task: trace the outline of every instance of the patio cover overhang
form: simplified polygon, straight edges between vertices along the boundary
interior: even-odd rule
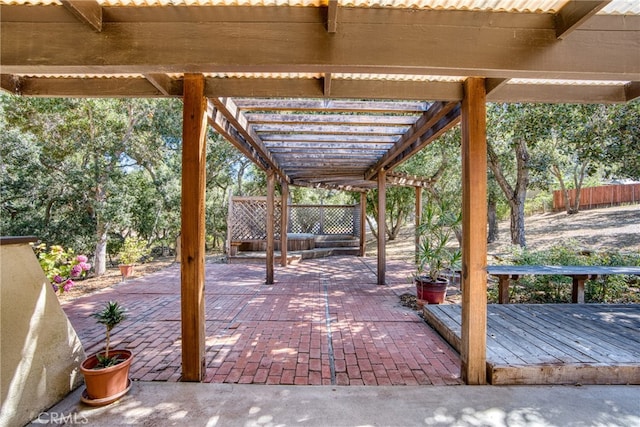
[[[389,179],[406,181],[407,177],[391,176],[390,171],[461,120],[463,131],[463,378],[469,383],[485,383],[486,281],[486,173],[485,102],[622,103],[640,97],[640,4],[631,0],[596,1],[540,0],[525,2],[513,0],[424,0],[408,4],[404,2],[313,0],[273,5],[253,0],[240,7],[227,0],[175,0],[45,0],[0,0],[0,84],[5,91],[24,96],[69,97],[180,97],[184,98],[182,232],[183,379],[197,382],[204,376],[204,143],[207,121],[267,173],[271,200],[275,178],[283,183],[362,191],[377,187],[381,189],[379,203],[384,208],[384,189]],[[379,275],[384,283],[384,239],[379,240]]]

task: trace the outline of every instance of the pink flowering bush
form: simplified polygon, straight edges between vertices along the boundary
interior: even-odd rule
[[[74,281],[85,277],[92,267],[85,255],[76,255],[72,249],[65,250],[61,245],[53,245],[47,250],[46,244],[43,243],[34,247],[39,262],[45,274],[50,281],[55,292],[61,294],[68,291],[75,285]]]

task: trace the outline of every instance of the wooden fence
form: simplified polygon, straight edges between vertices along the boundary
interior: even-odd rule
[[[623,184],[619,185],[613,185],[585,188],[581,189],[580,196],[580,209],[583,210],[631,203],[640,203],[640,184]],[[565,209],[565,201],[563,192],[558,190],[553,192],[553,207],[554,211],[560,211]],[[576,196],[576,189],[568,190],[570,202],[572,206]]]

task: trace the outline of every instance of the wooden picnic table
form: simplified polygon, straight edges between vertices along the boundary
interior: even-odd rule
[[[573,281],[572,300],[573,303],[584,303],[584,281],[591,279],[596,279],[601,276],[616,274],[629,275],[640,275],[640,267],[620,266],[562,266],[540,265],[492,265],[487,267],[488,274],[498,277],[499,283],[499,289],[498,300],[500,304],[505,304],[509,302],[509,287],[511,279],[518,280],[519,277],[525,275],[559,275],[571,277]]]

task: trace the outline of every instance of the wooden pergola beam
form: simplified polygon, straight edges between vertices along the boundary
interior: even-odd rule
[[[605,6],[611,2],[611,0],[571,0],[561,8],[554,16],[554,20],[556,28],[556,38],[563,39],[594,15]]]
[[[166,96],[173,96],[174,92],[172,86],[172,79],[165,74],[155,73],[151,73],[144,76],[156,89]]]
[[[205,197],[207,106],[204,96],[204,79],[202,75],[186,75],[185,80],[185,93],[183,99],[182,193],[181,204],[181,314],[182,336],[182,381],[201,381],[205,374],[205,321],[204,310],[205,306],[204,289],[205,233]]]
[[[640,81],[633,81],[635,82],[631,82],[624,87],[625,95],[626,100],[629,102],[637,99],[640,98]]]
[[[209,101],[219,112],[223,114],[228,121],[242,136],[244,140],[250,146],[267,162],[269,168],[279,175],[281,179],[289,183],[291,180],[266,148],[260,137],[256,132],[253,125],[249,124],[244,114],[235,103],[235,101],[229,98],[213,98]]]
[[[639,80],[640,66],[637,61],[639,16],[593,16],[561,42],[557,40],[555,19],[549,14],[416,10],[409,11],[391,8],[340,8],[340,38],[326,32],[322,16],[315,7],[286,8],[278,7],[150,7],[146,8],[104,7],[103,32],[97,33],[69,19],[53,6],[32,6],[2,5],[0,60],[4,73],[22,75],[45,74],[90,74],[147,73],[218,72],[239,72],[417,74],[443,76],[478,76],[509,78],[620,79]],[[221,35],[225,35],[224,43],[210,43]],[[188,49],[184,49],[185,36],[190,41]]]
[[[402,137],[374,166],[369,169],[365,175],[365,179],[372,179],[381,170],[385,168],[390,164],[394,162],[397,157],[430,129],[435,125],[453,109],[458,105],[452,102],[447,103],[441,102],[437,102],[432,104],[422,117],[404,133]]]
[[[102,12],[102,8],[100,4],[93,0],[61,0],[62,5],[74,15],[79,20],[97,32],[101,32],[103,19]]]
[[[339,7],[338,0],[329,0],[327,8],[327,32],[331,34],[332,33],[336,33],[337,29],[338,17],[338,13]]]
[[[268,163],[255,148],[248,143],[239,132],[227,119],[224,115],[220,112],[209,102],[207,113],[209,122],[211,126],[231,143],[257,166],[265,172],[269,167]]]
[[[469,78],[465,83],[465,97],[462,103],[462,277],[462,314],[461,337],[461,371],[463,380],[468,384],[486,384],[486,355],[487,299],[486,291],[487,281],[487,167],[486,122],[486,92],[484,78]]]

